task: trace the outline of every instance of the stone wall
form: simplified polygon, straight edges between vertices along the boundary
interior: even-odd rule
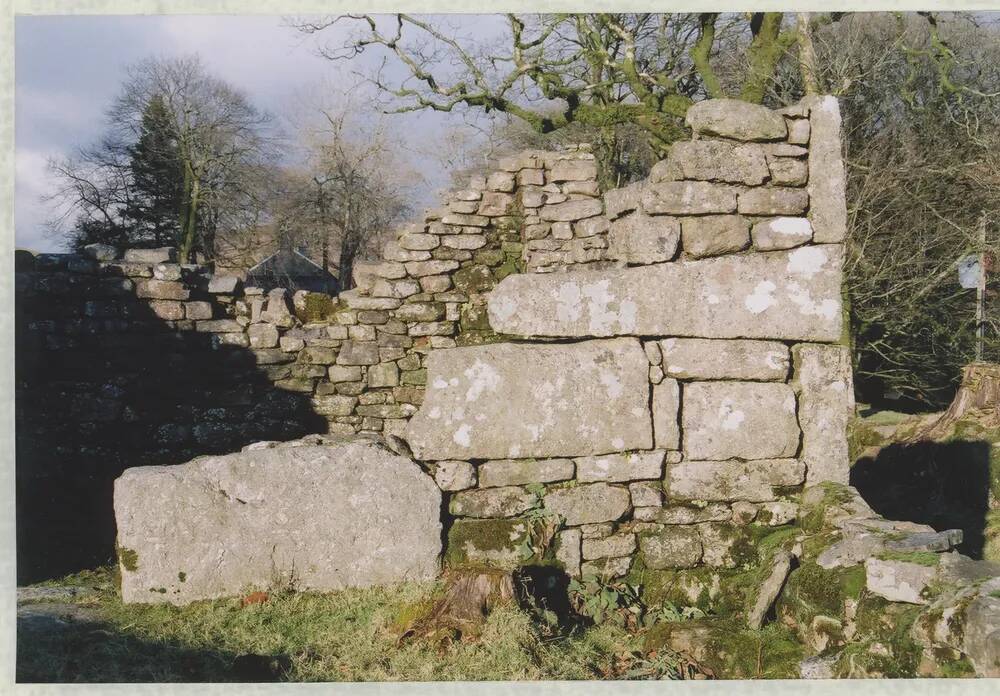
[[[796,519],[802,486],[823,481],[848,481],[846,425],[853,406],[849,351],[843,343],[841,284],[845,214],[837,101],[825,97],[779,111],[724,99],[695,104],[686,116],[695,139],[675,144],[647,180],[596,198],[577,180],[589,180],[595,170],[588,159],[540,168],[540,155],[528,154],[504,164],[521,180],[546,185],[556,170],[566,182],[551,200],[532,190],[533,220],[525,224],[527,273],[505,277],[487,296],[488,323],[506,342],[436,351],[427,357],[428,385],[424,400],[404,434],[417,459],[432,462],[453,516],[446,559],[451,565],[557,562],[574,575],[592,573],[610,576],[705,567],[737,569],[755,561],[755,541]]]
[[[490,549],[498,533],[540,556],[557,551],[569,568],[627,570],[640,546],[649,566],[732,563],[720,541],[753,520],[778,525],[795,517],[795,493],[805,481],[847,480],[846,427],[851,392],[849,356],[841,344],[841,244],[846,226],[837,101],[825,97],[778,112],[729,100],[704,101],[688,114],[695,140],[677,143],[647,181],[600,194],[594,156],[583,146],[557,153],[530,151],[502,159],[498,170],[477,178],[384,247],[381,260],[355,264],[356,288],[337,297],[242,288],[237,280],[173,262],[172,250],[131,250],[121,260],[112,248],[91,247],[86,255],[18,255],[18,464],[20,500],[50,499],[40,510],[71,509],[69,492],[53,505],[50,491],[65,489],[67,466],[94,478],[102,493],[92,505],[110,510],[110,482],[127,466],[178,462],[262,440],[286,440],[310,432],[402,435],[435,475],[452,511],[450,562],[510,559],[510,548]],[[555,510],[566,520],[557,542],[534,533],[541,512]],[[30,523],[18,537],[31,547]]]

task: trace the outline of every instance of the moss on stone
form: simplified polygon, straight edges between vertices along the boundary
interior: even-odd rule
[[[865,586],[865,571],[862,565],[827,570],[810,561],[803,561],[799,567],[792,571],[777,602],[778,613],[793,621],[803,633],[811,627],[814,617],[825,616],[840,620],[844,619],[845,599],[858,600]]]
[[[868,448],[880,446],[886,444],[887,440],[878,430],[871,426],[861,419],[854,419],[849,423],[848,430],[848,438],[849,460],[853,464]]]
[[[976,677],[975,669],[969,660],[965,656],[961,656],[956,659],[950,655],[938,662],[939,666],[940,676],[944,678],[955,678]]]
[[[449,530],[444,557],[444,564],[448,569],[478,567],[510,569],[526,565],[554,565],[556,561],[553,544],[542,545],[542,554],[531,542],[542,536],[549,536],[543,528],[545,520],[521,517],[505,519],[460,519],[453,522]]]
[[[323,293],[309,292],[305,294],[302,308],[296,311],[297,317],[304,323],[313,323],[322,322],[328,320],[337,310],[342,308],[341,303],[331,296]]]
[[[487,265],[475,264],[460,269],[452,275],[452,281],[456,290],[465,294],[480,293],[484,293],[491,289],[495,285],[496,280],[492,271]]]
[[[936,567],[940,561],[940,554],[932,552],[922,552],[914,551],[908,552],[886,551],[877,554],[877,558],[882,560],[897,561],[917,564],[929,567]]]
[[[675,640],[682,630],[685,636],[698,635],[689,641],[698,644],[691,647],[695,657],[714,672],[716,678],[728,679],[783,678],[795,678],[799,676],[798,666],[804,655],[803,647],[788,628],[779,624],[770,624],[757,631],[747,629],[737,617],[713,618],[679,623],[671,622],[654,625],[647,634],[643,647],[648,651],[668,646],[688,648]]]
[[[185,572],[179,570],[178,575],[178,580],[182,583],[186,582],[186,578],[187,576]]]
[[[117,545],[116,548],[117,557],[121,568],[127,571],[134,572],[138,570],[138,555],[136,551],[123,546]]]
[[[866,594],[858,606],[856,619],[857,635],[843,650],[834,671],[838,676],[847,677],[880,676],[890,678],[908,678],[916,676],[922,649],[912,638],[910,630],[923,608],[919,606],[889,602],[881,598]]]

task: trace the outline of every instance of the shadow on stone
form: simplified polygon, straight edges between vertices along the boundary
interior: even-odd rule
[[[851,469],[850,481],[876,513],[890,519],[926,524],[939,531],[958,528],[963,531],[965,541],[957,548],[960,552],[974,558],[982,558],[990,482],[990,443],[976,440],[956,440],[945,443],[927,441],[908,444],[893,444],[883,449],[874,457],[859,459]]]
[[[18,292],[16,307],[16,408],[17,583],[26,584],[106,563],[114,557],[113,481],[128,467],[182,463],[198,455],[228,453],[260,440],[286,440],[327,430],[327,422],[313,411],[309,395],[276,389],[269,372],[287,365],[260,365],[253,350],[221,342],[218,336],[160,319],[131,292],[117,290],[98,304],[91,298],[113,278],[69,275],[87,285],[68,292]],[[68,277],[57,272],[37,279],[36,285]],[[216,319],[223,309],[215,304]]]

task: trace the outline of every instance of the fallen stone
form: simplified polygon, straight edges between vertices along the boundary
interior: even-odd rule
[[[747,340],[728,340],[685,338],[670,338],[659,342],[663,359],[663,368],[666,375],[680,379],[717,380],[745,380],[784,381],[789,374],[790,360],[788,346],[778,342]]]
[[[779,550],[771,560],[772,567],[770,572],[761,585],[757,592],[752,606],[747,616],[747,625],[752,630],[758,630],[762,627],[765,616],[779,595],[791,569],[792,556],[788,551]]]
[[[763,106],[736,99],[712,99],[695,103],[686,111],[685,120],[695,133],[725,137],[745,141],[760,141],[783,140],[788,133],[784,118],[779,114]]]
[[[816,564],[825,569],[848,567],[860,564],[873,555],[884,551],[885,537],[876,534],[862,533],[848,535],[825,549],[816,557]]]
[[[631,508],[630,497],[627,488],[601,483],[581,485],[550,491],[544,496],[544,507],[552,512],[563,516],[567,525],[571,526],[616,521],[626,514]]]
[[[325,446],[280,447],[197,459],[183,465],[130,468],[114,482],[122,597],[125,602],[184,604],[191,601],[235,595],[250,586],[268,590],[291,585],[300,590],[330,591],[344,588],[434,579],[441,549],[440,490],[412,460],[397,456],[372,440],[353,440]]]
[[[743,500],[754,502],[773,501],[777,496],[776,487],[794,486],[802,483],[805,473],[805,466],[795,458],[759,461],[704,461],[690,460],[668,465],[664,487],[669,497],[686,500],[726,501]]]
[[[977,597],[967,607],[965,613],[965,626],[962,650],[967,655],[975,670],[977,677],[1000,677],[1000,597],[990,595]]]
[[[633,338],[558,345],[495,344],[433,351],[427,356],[428,386],[421,409],[409,422],[407,439],[418,459],[504,459],[581,456],[626,450],[648,449],[653,445],[648,402],[648,362],[639,342]]]
[[[698,460],[723,460],[734,458],[750,460],[779,459],[793,456],[798,452],[800,432],[796,416],[795,394],[787,384],[775,383],[740,382],[693,382],[683,387],[681,415],[683,438],[683,450],[686,456]]]
[[[885,560],[872,557],[865,560],[866,582],[867,590],[890,601],[917,604],[925,604],[928,600],[921,594],[936,577],[937,567],[903,561]]]
[[[894,552],[942,552],[951,550],[963,542],[963,532],[959,529],[952,529],[939,532],[919,532],[908,535],[900,539],[893,538],[886,541],[885,546],[886,550]]]
[[[576,271],[557,280],[546,274],[513,274],[505,278],[490,292],[488,303],[489,322],[494,331],[521,336],[565,336],[572,337],[626,335],[695,336],[710,338],[763,338],[806,341],[837,341],[842,333],[841,272],[843,253],[841,245],[808,246],[788,252],[775,252],[677,262],[639,267]]]

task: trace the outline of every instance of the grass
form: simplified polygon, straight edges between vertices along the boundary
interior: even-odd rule
[[[426,604],[438,586],[434,583],[400,585],[389,588],[355,589],[326,594],[296,593],[273,595],[265,603],[242,606],[239,599],[197,602],[186,606],[123,604],[114,590],[113,575],[109,571],[73,576],[60,583],[97,587],[98,592],[80,600],[80,605],[92,607],[97,624],[78,623],[60,631],[20,637],[18,645],[18,681],[119,682],[144,681],[255,681],[271,678],[285,681],[478,680],[608,679],[652,672],[641,652],[641,636],[609,624],[563,632],[552,630],[517,606],[496,607],[476,640],[442,644],[415,641],[399,644],[400,620],[417,605]]]

